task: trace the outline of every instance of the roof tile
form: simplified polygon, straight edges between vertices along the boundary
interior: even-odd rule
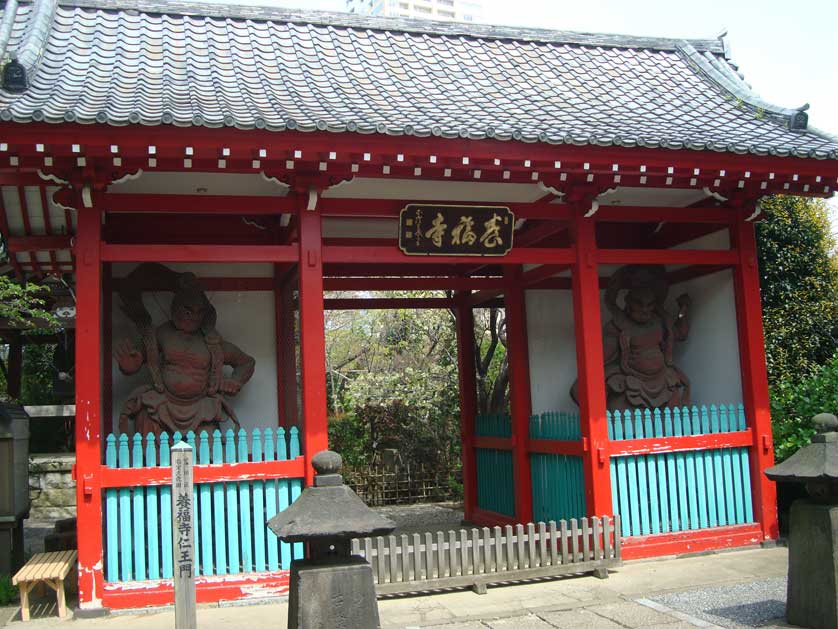
[[[203,16],[197,13],[219,10],[178,4],[178,10],[187,15],[121,10],[102,0],[85,0],[105,8],[58,5],[28,92],[17,96],[0,92],[0,116],[3,120],[127,124],[166,124],[375,133],[506,139],[535,142],[680,148],[838,159],[838,140],[818,132],[789,131],[787,110],[763,106],[711,42],[677,45],[673,41],[523,30],[499,32],[483,27],[424,22],[391,22],[321,14],[261,18],[254,12],[241,17]],[[20,4],[7,49],[14,50],[23,38],[32,5]]]

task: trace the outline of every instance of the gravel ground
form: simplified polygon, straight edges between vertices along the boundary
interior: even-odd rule
[[[729,585],[650,597],[652,601],[720,626],[737,629],[743,627],[788,627],[784,622],[786,594],[786,578],[774,578],[743,584]]]
[[[462,528],[463,515],[462,504],[458,503],[431,503],[427,504],[401,505],[373,508],[376,512],[394,521],[397,527],[393,534],[397,535],[406,534],[454,530]]]

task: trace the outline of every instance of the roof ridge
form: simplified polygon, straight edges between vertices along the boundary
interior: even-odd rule
[[[5,55],[6,51],[17,16],[18,4],[18,0],[8,0],[4,7],[2,19],[0,22],[0,62]]]
[[[360,16],[356,14],[256,6],[212,4],[175,0],[57,0],[62,7],[164,14],[295,23],[337,27],[408,32],[444,36],[459,36],[486,39],[497,39],[590,46],[676,51],[680,38],[649,37],[603,33],[591,33],[538,28],[514,27],[457,22],[382,17]],[[724,42],[717,38],[689,40],[694,49],[724,55]]]
[[[685,39],[678,46],[678,50],[686,61],[691,64],[696,71],[725,92],[729,93],[733,98],[752,109],[756,114],[767,117],[781,123],[787,128],[794,131],[806,131],[808,124],[808,115],[804,112],[809,109],[809,103],[796,108],[786,108],[768,102],[758,95],[744,79],[726,62],[711,54],[706,53],[702,54]]]
[[[25,32],[17,50],[13,55],[26,69],[27,73],[31,73],[37,66],[50,33],[57,5],[57,0],[36,0],[27,24]]]

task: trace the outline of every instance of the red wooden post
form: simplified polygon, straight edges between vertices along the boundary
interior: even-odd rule
[[[609,468],[605,381],[603,359],[602,326],[595,232],[595,223],[577,213],[572,224],[576,247],[576,261],[572,269],[572,285],[578,380],[578,393],[584,452],[583,464],[587,513],[592,516],[611,515],[613,511]]]
[[[504,278],[507,283],[505,305],[506,316],[507,348],[509,359],[509,377],[513,454],[513,469],[515,500],[515,519],[519,522],[531,522],[533,518],[532,484],[529,456],[529,420],[531,413],[531,392],[530,385],[525,294],[521,266],[504,266]]]
[[[296,275],[281,265],[275,265],[275,276],[274,281],[277,354],[278,418],[279,426],[289,427],[298,424],[295,334],[294,327],[294,299],[293,295]],[[288,272],[283,277],[282,271]]]
[[[464,519],[470,522],[476,506],[477,492],[476,462],[474,449],[475,425],[477,409],[474,320],[473,311],[467,302],[468,292],[462,291],[455,294],[456,329],[458,352],[458,366],[461,424],[462,471],[464,495]]]
[[[307,210],[305,193],[299,193],[300,204],[298,208],[299,230],[299,283],[300,335],[302,371],[302,393],[304,452],[307,463],[318,452],[328,448],[328,431],[326,390],[324,310],[323,293],[322,240],[321,216],[318,210]],[[306,485],[313,483],[313,468],[306,464]]]
[[[735,280],[736,308],[742,378],[743,399],[749,424],[752,428],[753,442],[751,449],[751,480],[755,518],[761,525],[765,539],[777,539],[778,533],[776,487],[762,472],[774,463],[773,446],[766,361],[764,346],[761,303],[754,224],[740,218],[732,223],[731,233],[733,243],[739,255],[739,263],[733,270]]]
[[[101,357],[101,322],[102,286],[100,252],[101,216],[97,207],[85,208],[79,202],[78,221],[75,246],[77,315],[76,320],[76,422],[75,426],[76,458],[75,470],[78,528],[83,534],[78,536],[78,584],[79,606],[83,609],[102,608],[103,576],[102,508],[98,472],[100,463],[102,362]]]

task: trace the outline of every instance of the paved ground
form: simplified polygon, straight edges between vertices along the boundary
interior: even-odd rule
[[[784,580],[787,568],[787,553],[785,547],[734,551],[702,556],[630,562],[615,570],[607,580],[581,576],[490,588],[488,594],[481,596],[468,591],[452,591],[430,596],[404,596],[382,600],[379,604],[383,629],[434,627],[441,629],[539,629],[556,627],[606,629],[653,627],[790,627],[782,621],[785,596]],[[284,628],[287,609],[286,601],[272,600],[260,605],[238,606],[203,606],[198,609],[198,624],[203,629],[219,629],[233,626]],[[74,620],[71,629],[154,629],[174,626],[173,612],[170,608],[142,613],[122,613],[96,619]],[[54,606],[46,605],[34,614],[40,617],[25,625],[20,624],[16,608],[0,609],[0,624],[22,629],[44,629],[62,624],[54,618]]]

